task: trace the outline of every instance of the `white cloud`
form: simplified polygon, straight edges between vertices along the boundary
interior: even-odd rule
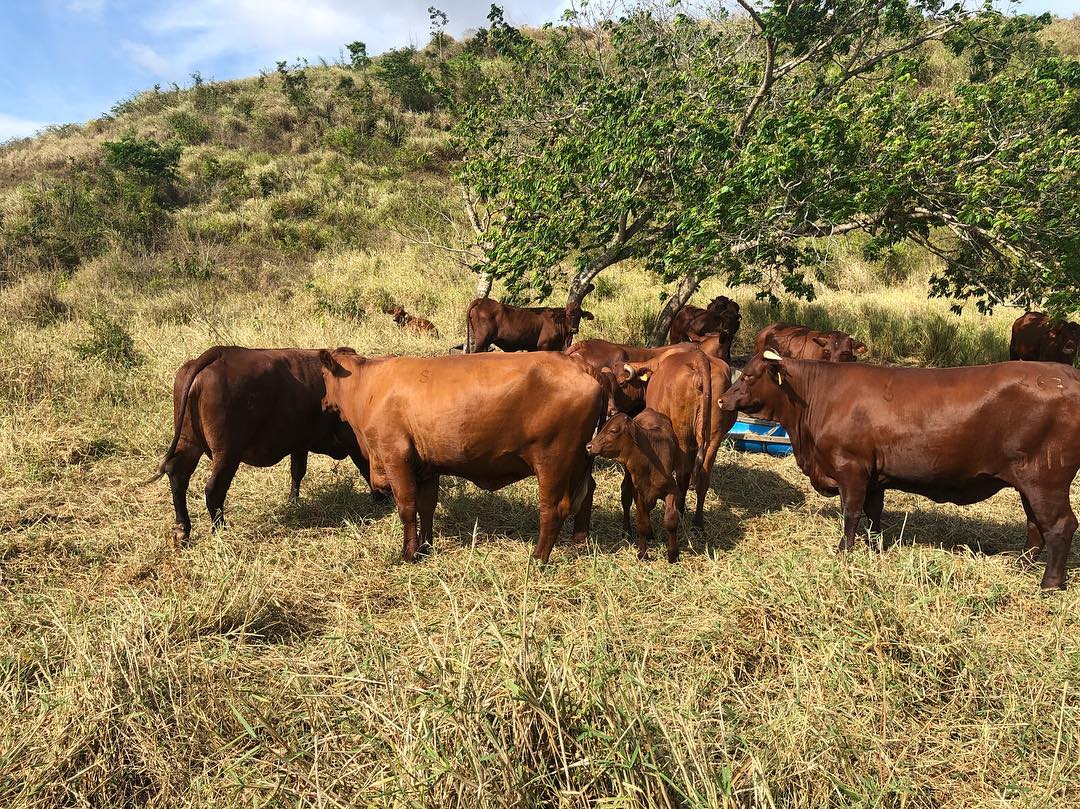
[[[14,138],[30,136],[48,125],[45,123],[16,117],[0,112],[0,143]]]
[[[121,43],[124,50],[136,65],[157,76],[164,76],[168,74],[171,68],[170,62],[149,46],[144,44],[125,40]]]

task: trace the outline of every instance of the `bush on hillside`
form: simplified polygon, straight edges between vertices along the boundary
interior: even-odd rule
[[[434,79],[427,70],[415,61],[416,51],[410,47],[388,51],[381,58],[376,74],[392,95],[408,110],[422,112],[434,110],[441,100]]]

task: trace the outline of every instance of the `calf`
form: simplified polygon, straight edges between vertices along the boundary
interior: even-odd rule
[[[190,478],[204,453],[212,459],[211,474],[205,488],[205,499],[214,529],[222,524],[225,497],[240,463],[263,467],[274,465],[289,455],[292,481],[290,499],[297,499],[309,452],[324,454],[338,460],[349,456],[369,483],[369,466],[347,425],[334,415],[323,411],[322,402],[325,392],[319,351],[298,349],[251,349],[218,345],[180,367],[173,385],[174,431],[172,442],[150,483],[168,475],[176,518],[173,535],[178,545],[190,539],[191,523],[187,505],[187,492]]]
[[[585,447],[603,417],[604,390],[579,361],[559,353],[366,358],[347,348],[321,352],[326,407],[348,422],[364,455],[370,459],[373,486],[392,489],[404,528],[403,557],[413,562],[420,547],[430,547],[440,475],[459,476],[492,491],[533,475],[537,476],[540,501],[540,533],[533,555],[546,563],[563,522],[574,515],[574,539],[584,540],[588,533],[594,483]]]
[[[810,329],[804,326],[781,323],[774,323],[761,330],[755,340],[755,353],[760,353],[767,349],[771,349],[783,356],[798,359],[838,362],[853,362],[857,360],[857,355],[866,353],[868,347],[863,343],[855,340],[848,334],[838,331],[819,331]]]
[[[437,338],[438,334],[436,327],[428,320],[408,314],[402,306],[396,306],[389,313],[397,325],[401,328],[410,330],[419,333],[428,333]]]
[[[479,298],[470,304],[467,314],[467,328],[466,353],[484,352],[495,346],[506,352],[523,351],[564,351],[571,343],[574,335],[578,332],[581,319],[593,320],[593,314],[583,310],[578,303],[569,303],[565,308],[549,307],[522,308],[500,303],[489,298]]]
[[[622,484],[622,502],[625,530],[630,531],[629,513],[631,501],[636,504],[636,524],[638,536],[638,558],[644,560],[653,534],[650,514],[658,500],[663,499],[665,506],[663,525],[667,533],[667,557],[669,562],[677,562],[679,555],[677,532],[679,523],[678,492],[673,472],[680,451],[670,418],[647,408],[632,419],[623,413],[610,418],[586,448],[591,457],[597,455],[615,460],[624,465],[625,472]]]
[[[1029,523],[1025,555],[1036,558],[1045,543],[1049,554],[1042,587],[1065,587],[1067,558],[1077,522],[1070,504],[1070,486],[1080,465],[1080,373],[1071,368],[1049,364],[1008,362],[993,365],[936,369],[898,368],[858,364],[814,362],[785,358],[770,350],[753,357],[736,383],[722,397],[722,408],[780,422],[789,434],[797,463],[819,493],[842,496],[844,535],[839,548],[852,549],[860,517],[865,512],[872,532],[879,530],[885,490],[895,488],[939,501],[970,505],[1008,487],[1018,490]]]
[[[736,302],[725,296],[717,296],[704,308],[687,305],[682,308],[673,319],[669,331],[669,343],[674,344],[686,341],[694,334],[702,335],[710,333],[718,333],[724,335],[729,345],[733,340],[741,322],[740,307]]]
[[[1051,361],[1073,366],[1080,341],[1080,324],[1061,320],[1055,320],[1040,312],[1027,312],[1013,323],[1010,345],[1010,360]]]

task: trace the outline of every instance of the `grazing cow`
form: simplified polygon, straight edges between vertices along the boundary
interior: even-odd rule
[[[368,464],[347,425],[334,415],[323,411],[322,401],[325,394],[319,350],[294,349],[252,349],[220,345],[185,363],[176,373],[173,390],[174,430],[172,442],[150,483],[168,475],[176,518],[173,535],[178,545],[190,539],[191,523],[186,500],[190,478],[203,454],[212,457],[212,471],[205,488],[205,499],[214,529],[222,524],[225,497],[240,463],[263,467],[273,466],[290,455],[292,484],[289,499],[297,499],[309,452],[324,454],[338,460],[349,456],[370,484]]]
[[[653,534],[650,514],[658,500],[663,499],[665,506],[663,523],[667,534],[667,559],[673,563],[679,560],[677,533],[679,522],[678,491],[673,472],[680,451],[670,418],[656,411],[647,409],[633,418],[621,413],[610,419],[586,447],[590,455],[597,455],[619,461],[625,468],[622,489],[622,502],[625,530],[630,533],[629,509],[632,501],[636,506],[636,525],[638,536],[638,558],[644,560]]]
[[[395,306],[389,313],[396,324],[401,328],[408,329],[417,333],[428,333],[437,338],[438,332],[435,326],[428,320],[408,314],[404,308],[400,306]]]
[[[867,347],[864,343],[855,340],[848,334],[838,331],[816,331],[803,326],[781,323],[774,323],[761,330],[755,340],[755,353],[759,354],[767,349],[772,349],[783,356],[798,359],[838,362],[855,362],[857,355],[866,353]]]
[[[694,526],[703,526],[703,498],[700,494],[704,462],[711,436],[712,396],[712,373],[708,358],[699,351],[687,352],[679,351],[645,362],[624,364],[618,375],[618,382],[624,386],[643,385],[645,406],[666,415],[672,423],[680,450],[675,466],[675,477],[679,492],[679,509],[684,512],[687,491],[696,481],[699,485],[699,499],[694,520]]]
[[[1050,553],[1041,586],[1048,589],[1065,586],[1066,562],[1077,521],[1070,505],[1070,487],[1080,464],[1080,374],[1072,368],[1040,363],[1003,363],[982,366],[936,369],[896,368],[860,364],[815,362],[784,358],[770,350],[751,359],[737,382],[722,396],[722,408],[780,422],[790,436],[796,460],[817,491],[827,495],[841,494],[845,522],[841,550],[852,549],[861,514],[867,514],[871,531],[879,530],[885,490],[896,489],[925,496],[935,501],[968,504],[984,500],[1007,486],[1018,490],[1029,522],[1025,555],[1036,557],[1045,543]]]
[[[693,334],[703,335],[710,333],[719,333],[726,336],[728,346],[733,340],[741,322],[740,308],[738,303],[722,295],[714,299],[704,308],[688,305],[683,307],[672,320],[669,332],[669,344],[677,344],[690,339]]]
[[[574,539],[584,539],[588,532],[594,483],[585,447],[603,417],[604,390],[577,360],[556,353],[536,355],[490,354],[443,357],[361,357],[349,348],[321,352],[326,390],[325,405],[348,422],[364,455],[370,459],[373,486],[392,489],[404,528],[403,557],[413,562],[420,548],[430,547],[440,474],[459,476],[492,491],[533,475],[538,478],[540,505],[540,533],[533,555],[546,563],[563,522],[574,515]]]
[[[1042,313],[1029,311],[1013,322],[1010,346],[1010,360],[1050,361],[1073,365],[1080,340],[1080,324],[1061,320],[1055,320]]]
[[[567,304],[566,308],[550,307],[522,308],[500,303],[489,298],[478,298],[470,304],[467,314],[467,330],[466,353],[487,352],[492,345],[506,352],[523,351],[563,351],[570,345],[582,319],[593,320],[594,316],[576,303]]]

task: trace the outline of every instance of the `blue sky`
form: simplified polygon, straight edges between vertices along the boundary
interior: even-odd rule
[[[107,112],[116,101],[159,83],[189,83],[192,71],[199,70],[208,80],[250,76],[282,59],[336,59],[344,43],[359,39],[366,42],[371,53],[406,44],[424,44],[428,38],[427,6],[434,4],[450,15],[449,31],[455,35],[483,24],[492,0],[182,0],[0,0],[0,51],[5,57],[4,71],[0,71],[0,141],[29,134],[50,123],[83,122]],[[505,0],[502,4],[511,22],[535,24],[557,19],[570,0]],[[1023,0],[1018,7],[1029,12],[1051,11],[1066,17],[1080,12],[1080,0]]]

